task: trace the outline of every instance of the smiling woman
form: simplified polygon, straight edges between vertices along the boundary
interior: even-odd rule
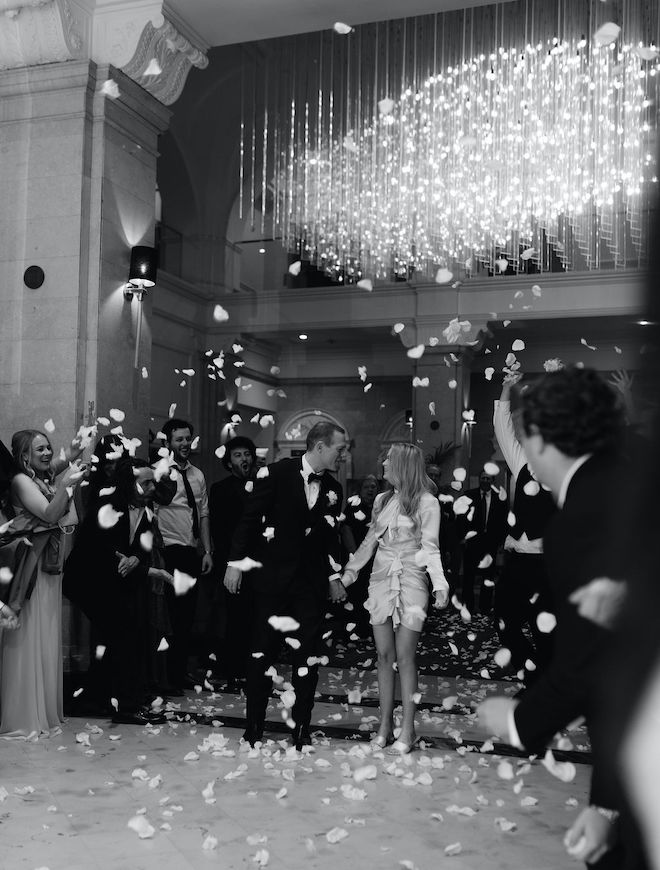
[[[37,430],[21,430],[12,437],[13,458],[18,470],[11,481],[10,508],[14,516],[12,527],[20,536],[29,535],[30,547],[17,547],[12,581],[8,594],[8,607],[17,617],[15,630],[3,633],[0,685],[0,736],[25,738],[33,740],[58,732],[63,717],[62,694],[61,593],[63,558],[62,535],[76,520],[72,505],[73,491],[84,477],[85,469],[78,461],[72,462],[56,480],[51,467],[53,452],[49,438]]]

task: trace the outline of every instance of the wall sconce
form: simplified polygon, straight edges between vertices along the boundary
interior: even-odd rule
[[[157,274],[157,253],[155,248],[144,246],[136,246],[131,249],[131,253],[128,282],[125,286],[124,293],[126,299],[131,300],[136,293],[140,301],[146,289],[155,286]]]
[[[155,286],[157,273],[157,253],[155,248],[144,246],[136,246],[131,249],[128,283],[124,287],[124,296],[127,301],[132,301],[134,294],[137,299],[141,304],[147,289]],[[136,336],[134,362],[134,367],[138,369],[139,351],[142,323],[142,305],[138,303]]]

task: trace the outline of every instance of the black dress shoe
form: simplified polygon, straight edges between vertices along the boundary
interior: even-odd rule
[[[244,741],[249,743],[252,748],[254,748],[257,742],[263,742],[263,729],[255,726],[248,726],[245,731],[242,737]]]
[[[114,724],[133,724],[143,726],[149,725],[162,724],[167,721],[166,717],[161,713],[157,713],[151,710],[144,709],[133,711],[128,711],[124,712],[118,711],[111,717]]]
[[[292,742],[297,751],[302,751],[303,746],[312,746],[312,738],[308,728],[303,728],[301,729],[295,729],[292,736]]]

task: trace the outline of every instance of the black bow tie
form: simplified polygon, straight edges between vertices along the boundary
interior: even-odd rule
[[[311,472],[307,478],[308,485],[315,481],[320,483],[323,478],[323,474]]]

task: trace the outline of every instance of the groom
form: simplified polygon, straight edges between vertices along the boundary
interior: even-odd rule
[[[331,422],[318,422],[308,433],[303,457],[282,459],[260,472],[232,540],[224,583],[231,594],[239,592],[242,573],[234,564],[248,557],[262,564],[254,573],[255,610],[252,630],[251,655],[248,666],[245,740],[253,746],[262,739],[267,705],[272,685],[270,676],[284,632],[294,651],[292,684],[295,700],[287,692],[287,700],[293,701],[288,717],[292,722],[294,744],[298,750],[311,743],[309,728],[318,674],[317,664],[322,624],[327,600],[344,601],[347,593],[340,581],[340,544],[337,519],[342,505],[342,488],[328,472],[337,472],[347,448],[344,430]],[[279,629],[270,622],[271,617],[292,617],[299,626]]]

